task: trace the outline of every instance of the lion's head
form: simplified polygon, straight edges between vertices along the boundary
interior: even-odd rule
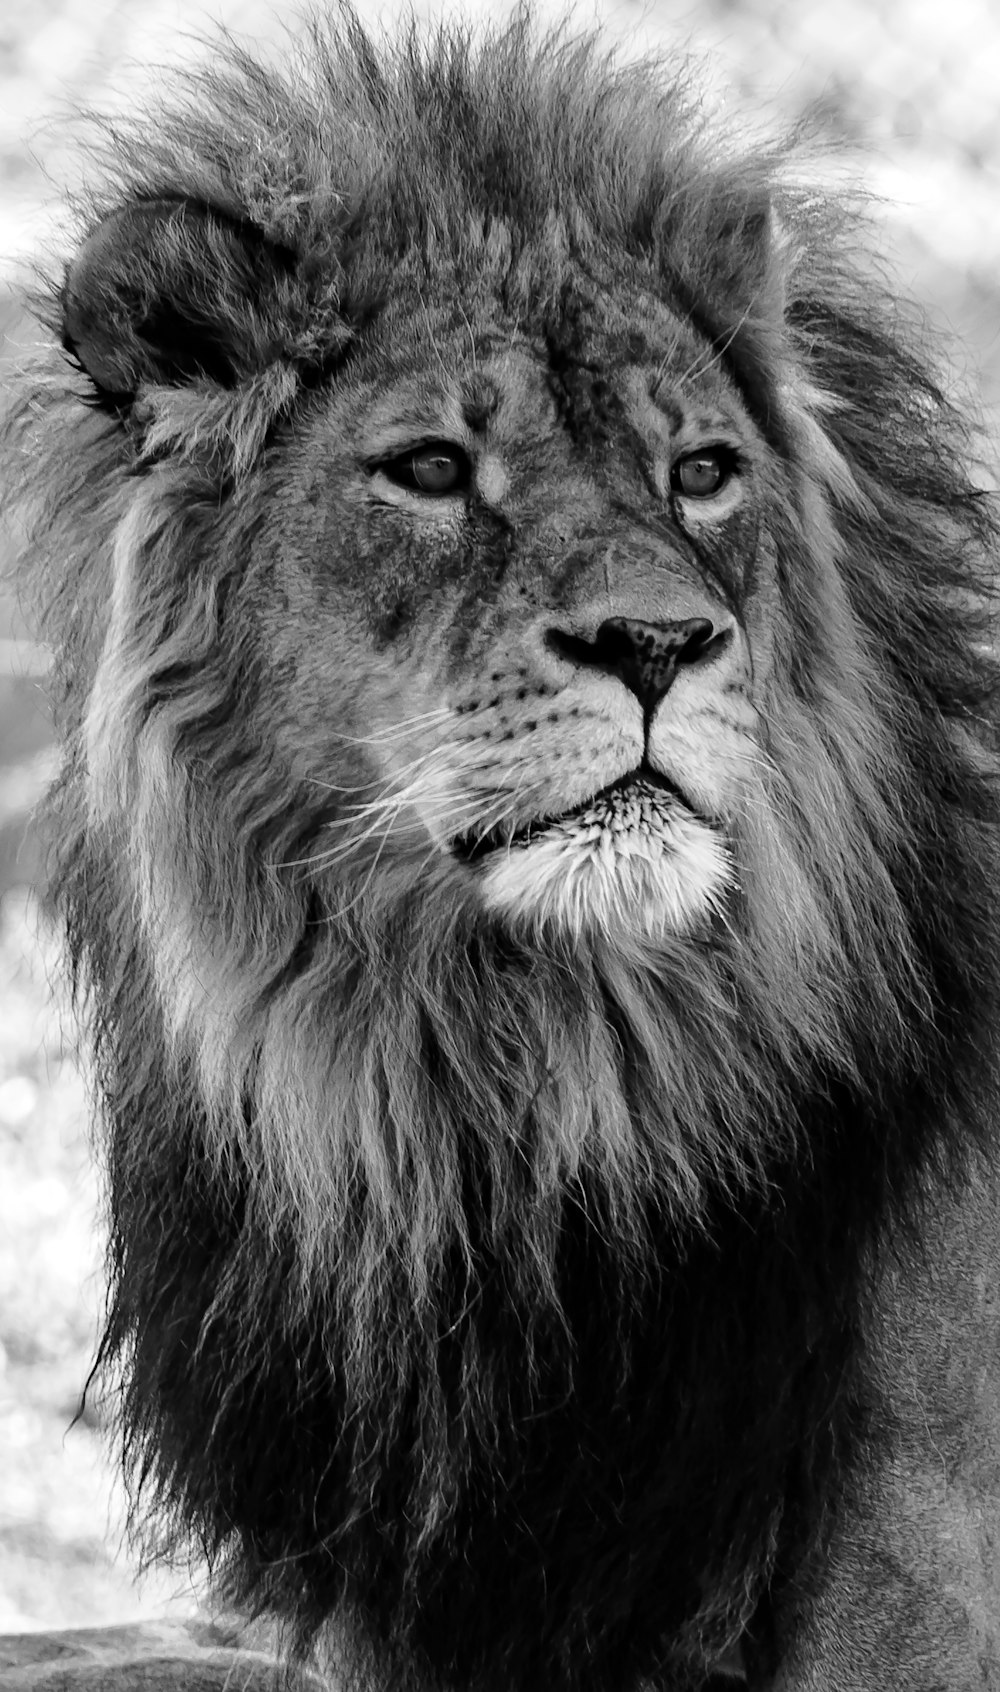
[[[870,1245],[976,1118],[985,1025],[997,1001],[992,670],[981,590],[993,519],[970,477],[968,440],[857,245],[851,211],[799,186],[787,150],[733,152],[661,70],[608,66],[588,44],[534,41],[524,20],[476,49],[459,33],[378,52],[354,24],[317,32],[291,77],[230,52],[188,99],[109,143],[108,173],[55,304],[65,352],[37,374],[8,432],[38,503],[31,557],[64,677],[56,891],[88,992],[109,1138],[115,1293],[104,1354],[123,1361],[126,1444],[168,1523],[198,1532],[241,1590],[312,1633],[335,1614],[391,1674],[472,1686],[619,1687],[658,1670],[698,1680],[817,1525],[817,1501],[847,1449],[849,1391]]]

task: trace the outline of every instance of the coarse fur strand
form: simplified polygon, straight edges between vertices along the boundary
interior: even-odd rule
[[[196,1540],[240,1601],[284,1619],[294,1644],[375,1685],[494,1692],[623,1692],[641,1685],[699,1686],[813,1548],[868,1437],[858,1382],[874,1265],[937,1182],[959,1187],[989,1139],[1000,950],[992,589],[997,514],[976,481],[972,435],[940,390],[918,337],[857,250],[864,224],[845,202],[797,187],[792,149],[724,146],[681,78],[656,65],[615,67],[592,41],[536,37],[528,16],[477,43],[458,28],[377,48],[347,11],[312,30],[291,72],[265,69],[231,45],[152,121],[108,131],[87,231],[125,203],[184,202],[217,215],[212,265],[179,223],[169,264],[187,276],[180,341],[200,349],[194,374],[170,363],[168,332],[117,324],[136,392],[89,380],[54,351],[24,375],[4,432],[6,476],[28,524],[22,576],[54,647],[65,768],[52,796],[53,900],[64,924],[96,1058],[110,1184],[112,1295],[100,1362],[118,1383],[125,1451],[151,1539],[163,1550]],[[336,794],[289,773],[276,733],[265,653],[239,630],[239,598],[261,589],[254,540],[280,487],[282,437],[334,387],[397,299],[473,292],[490,275],[504,309],[555,319],[569,262],[607,288],[637,272],[682,311],[729,373],[786,477],[770,508],[783,616],[768,761],[736,855],[736,888],[709,938],[512,928],[428,854],[389,862]],[[780,277],[754,268],[754,220],[774,210]],[[364,757],[346,736],[338,782],[364,805]],[[130,284],[156,304],[161,284],[139,264]],[[323,872],[331,817],[345,856]],[[61,328],[65,301],[54,293],[42,315]]]

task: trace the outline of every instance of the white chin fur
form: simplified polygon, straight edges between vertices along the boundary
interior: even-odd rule
[[[732,859],[717,833],[668,794],[645,787],[605,795],[586,810],[552,823],[526,844],[497,849],[483,860],[481,894],[488,909],[512,915],[532,924],[554,923],[578,934],[586,932],[664,934],[687,934],[720,906],[734,882]]]

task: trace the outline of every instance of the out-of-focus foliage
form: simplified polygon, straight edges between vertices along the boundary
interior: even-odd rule
[[[122,1535],[124,1502],[113,1470],[105,1460],[95,1406],[81,1408],[81,1396],[92,1356],[101,1298],[101,1247],[95,1222],[96,1180],[86,1141],[84,1088],[63,1035],[55,948],[26,889],[16,889],[0,903],[0,1633],[46,1624],[69,1626],[125,1619],[168,1605],[185,1584],[181,1576],[159,1576],[136,1594],[126,1560],[114,1563]]]

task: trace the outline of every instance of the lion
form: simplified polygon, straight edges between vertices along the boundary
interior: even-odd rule
[[[74,253],[42,307],[52,340],[23,374],[5,435],[10,496],[25,514],[21,574],[53,646],[63,767],[51,798],[52,902],[64,926],[96,1075],[111,1232],[109,1307],[98,1365],[113,1394],[143,1542],[163,1555],[194,1545],[238,1604],[281,1622],[290,1659],[314,1656],[334,1683],[417,1692],[679,1692],[739,1677],[775,1692],[1000,1687],[1000,1355],[995,1116],[1000,943],[994,581],[999,535],[971,424],[935,374],[938,355],[880,273],[864,209],[811,181],[793,142],[741,142],[668,63],[621,64],[595,39],[539,32],[526,14],[486,35],[455,27],[378,42],[340,10],[277,69],[230,43],[141,122],[110,126]]]

